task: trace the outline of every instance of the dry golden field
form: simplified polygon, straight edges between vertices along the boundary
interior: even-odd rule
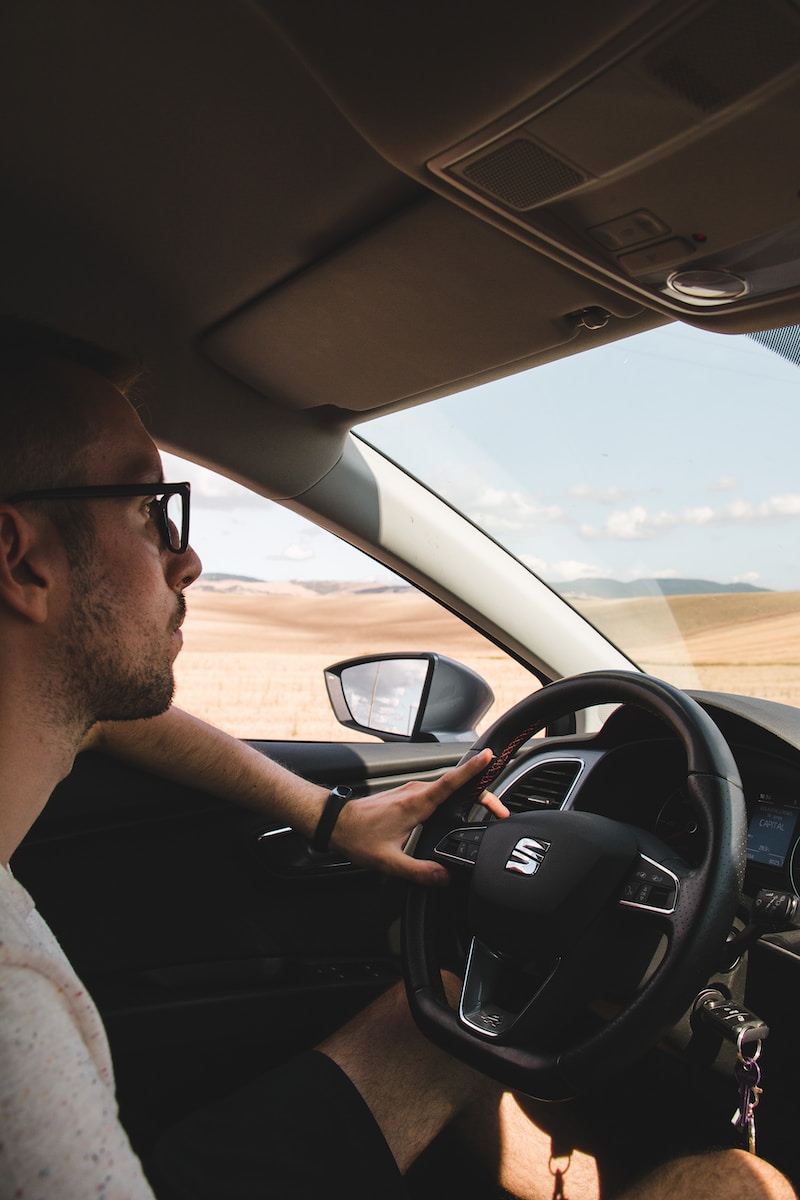
[[[372,653],[408,650],[435,650],[468,665],[491,683],[496,696],[489,720],[533,690],[537,681],[524,669],[431,600],[415,592],[314,594],[298,588],[296,594],[193,592],[187,597],[189,609],[184,627],[184,648],[176,663],[176,702],[239,736],[307,740],[374,740],[344,729],[333,716],[324,683],[323,668],[347,658]]]
[[[583,602],[580,607],[614,641],[617,629],[627,628],[626,649],[644,670],[682,686],[746,694],[800,706],[800,592],[761,592],[669,597],[666,602],[650,598],[644,599]],[[633,638],[631,628],[639,629]]]
[[[242,737],[357,740],[331,715],[322,670],[336,661],[361,654],[399,650],[435,650],[467,664],[489,681],[497,697],[481,728],[532,689],[536,681],[517,664],[428,598],[413,592],[319,594],[286,584],[283,593],[191,590],[184,648],[176,665],[177,703]],[[575,601],[615,641],[615,631],[627,628],[627,649],[645,670],[683,686],[744,693],[800,705],[800,593],[769,592],[673,597],[666,604],[656,599]]]

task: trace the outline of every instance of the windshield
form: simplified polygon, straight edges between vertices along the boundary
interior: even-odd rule
[[[682,686],[749,694],[800,704],[800,565],[799,374],[794,365],[751,337],[713,334],[677,324],[587,352],[362,425],[358,434],[420,478],[524,562],[645,670]]]

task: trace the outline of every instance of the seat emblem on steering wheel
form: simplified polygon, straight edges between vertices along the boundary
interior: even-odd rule
[[[531,876],[536,873],[544,860],[551,843],[540,839],[525,837],[517,842],[505,866],[505,870]]]

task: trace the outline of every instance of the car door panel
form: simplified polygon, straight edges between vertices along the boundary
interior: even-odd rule
[[[325,1036],[398,977],[397,926],[403,885],[332,857],[312,858],[303,839],[279,822],[94,753],[82,754],[13,858],[13,872],[33,896],[99,1007],[111,1040],[121,1106],[133,1139],[143,1141],[169,1118]],[[255,747],[323,786],[345,783],[366,794],[415,778],[434,778],[462,755],[463,745],[277,743],[257,742]],[[154,1072],[160,1081],[158,1102],[152,1095]]]

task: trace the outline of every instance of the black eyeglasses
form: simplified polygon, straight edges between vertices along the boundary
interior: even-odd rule
[[[8,498],[7,503],[14,505],[23,501],[54,500],[151,496],[158,506],[160,513],[160,524],[165,544],[169,550],[176,554],[184,554],[188,547],[189,528],[190,486],[188,482],[174,483],[83,486],[36,490],[18,493]]]

